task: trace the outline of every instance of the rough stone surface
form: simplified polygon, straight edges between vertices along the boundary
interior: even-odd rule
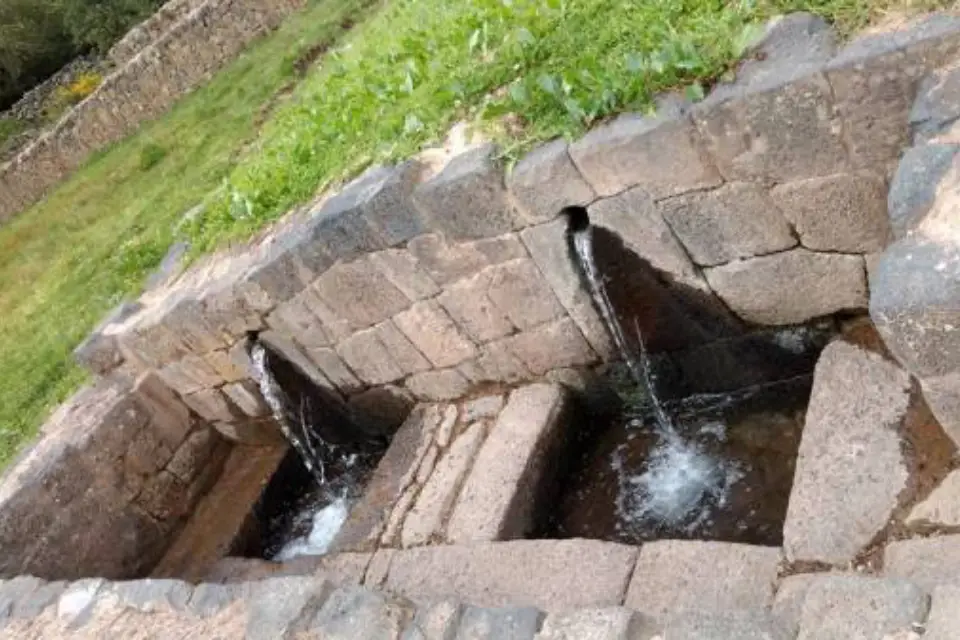
[[[518,329],[527,330],[558,317],[563,313],[563,309],[535,264],[530,260],[518,260],[502,264],[491,269],[486,293],[489,298]]]
[[[766,612],[762,610],[727,611],[721,612],[691,610],[675,617],[666,624],[662,640],[792,640],[792,636],[784,629]]]
[[[424,400],[432,400],[437,401],[452,400],[462,397],[469,390],[469,382],[462,374],[455,369],[443,369],[445,370],[428,371],[416,374],[407,379],[406,386],[417,398]]]
[[[960,586],[954,585],[937,586],[932,593],[930,612],[925,626],[926,630],[923,636],[924,640],[952,640],[960,637],[960,618],[957,614],[960,609]]]
[[[473,607],[466,607],[462,614],[455,640],[483,640],[495,638],[505,640],[532,640],[538,629],[543,618],[543,613],[533,608],[518,608],[484,609]]]
[[[321,609],[306,626],[307,630],[302,637],[329,640],[379,640],[399,638],[404,628],[408,623],[412,613],[410,603],[367,590],[355,588],[337,590],[332,593]]]
[[[658,541],[642,545],[624,605],[663,619],[672,614],[689,610],[723,612],[732,609],[761,609],[769,606],[773,599],[773,590],[780,558],[779,549],[729,543],[696,541]]]
[[[568,406],[567,392],[557,385],[535,384],[514,391],[491,430],[490,434],[480,451],[462,490],[449,524],[448,539],[455,543],[476,542],[524,537],[534,526],[533,519],[543,497],[537,495],[553,480],[545,475],[549,469],[545,464],[562,440]]]
[[[513,197],[531,222],[540,222],[554,218],[563,207],[571,205],[586,205],[596,198],[594,191],[581,175],[574,165],[569,155],[566,141],[559,139],[540,146],[527,154],[514,167],[507,179],[507,185]]]
[[[438,302],[450,315],[454,322],[479,344],[509,335],[515,331],[514,325],[503,311],[496,306],[488,294],[488,290],[493,272],[488,269],[471,278],[465,279],[450,286],[438,298]]]
[[[370,258],[390,282],[407,296],[411,300],[415,301],[432,297],[440,292],[440,288],[425,270],[420,267],[412,255],[406,250],[392,249],[371,254]]]
[[[647,622],[641,614],[624,608],[612,607],[603,609],[586,609],[564,614],[552,614],[547,616],[540,631],[535,640],[635,640],[648,630]]]
[[[782,579],[778,588],[771,611],[778,623],[789,633],[791,638],[795,638],[799,631],[802,613],[807,594],[812,584],[822,576],[815,574],[795,574]]]
[[[269,579],[251,584],[245,596],[250,606],[247,625],[244,637],[253,640],[271,640],[292,635],[304,629],[306,625],[304,618],[316,611],[327,598],[333,588],[328,582],[311,577],[289,576]]]
[[[80,366],[97,375],[104,375],[119,366],[123,360],[118,341],[116,335],[106,330],[109,325],[118,324],[140,310],[140,304],[125,302],[111,311],[98,326],[73,352],[74,358]]]
[[[338,345],[337,353],[356,375],[367,384],[378,385],[398,380],[410,374],[428,370],[431,364],[390,320],[371,328],[357,333]]]
[[[505,339],[500,343],[507,353],[521,364],[522,369],[539,376],[552,369],[593,364],[598,358],[572,320],[567,317],[515,335]],[[496,351],[495,343],[490,344],[486,353],[499,357]],[[501,378],[490,378],[508,383],[514,376],[508,375]]]
[[[913,508],[907,518],[907,524],[925,523],[951,527],[960,527],[960,471],[952,471],[928,497]]]
[[[331,342],[331,336],[321,320],[313,313],[307,301],[314,293],[309,290],[305,290],[289,300],[280,304],[266,318],[267,325],[278,332],[296,340],[300,344],[305,347],[321,347],[328,346]]]
[[[871,173],[862,172],[796,181],[775,187],[771,193],[774,201],[799,234],[801,245],[813,250],[852,253],[868,253],[882,250],[886,246],[890,233],[886,205],[887,189],[883,179]]]
[[[367,423],[377,427],[385,434],[393,434],[404,421],[415,404],[415,400],[406,389],[389,385],[384,385],[379,387],[365,391],[350,398],[348,402],[348,407],[357,414],[363,417]]]
[[[475,345],[461,333],[445,311],[434,301],[425,301],[416,304],[409,309],[395,316],[394,321],[396,325],[417,348],[437,367],[451,367],[476,356],[477,352]]]
[[[491,395],[473,399],[467,402],[463,406],[463,420],[467,423],[472,423],[479,419],[495,417],[500,411],[504,404],[504,397],[500,395]],[[441,447],[446,445],[441,443]]]
[[[354,374],[338,355],[334,349],[323,347],[325,348],[307,349],[307,356],[333,385],[339,391],[346,394],[354,393],[363,389],[364,385]]]
[[[654,118],[625,114],[608,124],[595,128],[569,148],[570,155],[582,174],[600,196],[610,196],[636,186],[651,197],[663,197],[719,185],[720,177],[707,154],[701,148],[698,136],[678,104],[664,104]]]
[[[693,118],[724,178],[729,181],[767,180],[779,182],[838,173],[848,167],[847,154],[842,141],[840,124],[833,111],[831,89],[823,75],[815,74],[769,90],[749,93],[732,100],[708,100],[694,109]]]
[[[419,609],[415,615],[413,620],[404,632],[400,640],[453,640],[462,615],[464,607],[455,601],[444,600]]]
[[[536,606],[548,612],[567,612],[580,608],[620,606],[636,557],[636,548],[618,544],[591,540],[522,540],[467,546],[433,546],[395,551],[384,588],[418,601],[453,597],[480,606]]]
[[[675,278],[685,282],[697,279],[696,270],[692,263],[649,197],[639,189],[634,189],[614,197],[599,200],[588,208],[592,224],[612,230],[622,238],[626,246],[657,269]]]
[[[526,252],[516,236],[511,234],[471,242],[449,243],[443,236],[436,234],[424,234],[408,242],[408,249],[418,263],[438,285],[445,285],[473,275],[492,265],[511,260],[526,257]]]
[[[429,229],[441,232],[451,239],[465,239],[486,238],[511,231],[518,225],[519,215],[515,210],[504,187],[502,169],[495,160],[496,148],[488,144],[464,152],[454,157],[437,175],[418,186],[413,193],[414,202],[423,215]]]
[[[458,368],[467,379],[474,383],[492,382],[503,383],[513,383],[531,378],[532,375],[523,362],[513,353],[510,341],[504,340],[483,345],[480,349],[480,355],[475,359],[462,364]]]
[[[401,542],[404,547],[426,544],[436,536],[442,535],[444,522],[451,512],[459,490],[476,453],[483,441],[485,430],[482,423],[474,423],[454,441],[450,448],[443,456],[418,495],[416,502],[406,517],[402,532]]]
[[[926,616],[928,604],[926,594],[913,584],[903,580],[885,579],[857,576],[828,576],[817,578],[810,587],[803,606],[798,640],[871,640],[901,637],[894,634],[905,634],[916,629]]]
[[[777,252],[796,246],[796,241],[785,219],[762,187],[748,183],[733,183],[712,191],[681,196],[663,201],[660,205],[665,220],[686,248],[694,262],[703,266],[713,266],[736,259]]]
[[[784,546],[788,559],[843,564],[852,560],[887,523],[908,480],[908,471],[901,453],[901,440],[897,430],[910,402],[910,379],[906,373],[880,356],[839,340],[831,344],[823,352],[815,370],[814,384],[807,412],[784,529]]]
[[[800,248],[781,253],[744,260],[704,270],[710,286],[736,314],[745,320],[761,324],[776,325],[794,324],[842,310],[864,309],[867,305],[867,287],[864,262],[861,256],[816,253]]]
[[[939,584],[955,584],[957,575],[960,575],[960,535],[944,535],[933,537],[889,542],[884,551],[884,575],[906,579],[929,591]]]
[[[353,330],[365,328],[383,321],[406,308],[411,301],[379,271],[370,259],[363,258],[351,263],[343,263],[333,266],[316,280],[315,287],[319,298],[342,318],[347,321]]]
[[[901,238],[920,223],[933,204],[941,184],[955,166],[954,160],[960,148],[958,144],[930,144],[907,149],[899,163],[892,179],[887,202],[888,214],[893,235],[897,238]]]

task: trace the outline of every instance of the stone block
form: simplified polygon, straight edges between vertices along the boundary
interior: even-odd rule
[[[145,482],[143,489],[136,499],[136,503],[148,513],[159,520],[164,521],[179,519],[188,513],[191,507],[186,499],[188,492],[188,485],[168,471],[163,470]]]
[[[913,584],[904,580],[886,579],[848,575],[818,577],[810,587],[803,607],[798,640],[868,640],[876,638],[911,637],[907,634],[922,624],[927,613],[928,603],[926,594]]]
[[[178,361],[167,364],[157,371],[156,374],[161,380],[163,384],[181,396],[196,392],[203,389],[205,385],[201,382],[193,378],[188,372],[182,361]]]
[[[664,219],[686,248],[694,262],[703,266],[712,266],[733,260],[781,251],[795,246],[796,242],[786,221],[763,187],[749,183],[733,183],[711,191],[680,196],[663,201],[660,206]]]
[[[892,179],[887,201],[887,207],[890,225],[894,237],[901,238],[919,225],[933,205],[941,185],[948,176],[954,175],[955,158],[960,148],[959,144],[928,144],[907,149],[902,156]]]
[[[321,262],[307,260],[301,249],[304,243],[303,236],[295,236],[292,232],[284,236],[273,236],[266,239],[253,250],[253,261],[243,273],[242,278],[236,283],[235,290],[245,301],[251,310],[264,313],[269,312],[280,303],[292,298],[306,288],[321,269],[331,262],[327,257]]]
[[[211,427],[227,440],[238,444],[262,447],[284,446],[287,442],[275,420],[271,418],[261,418],[259,419],[238,419],[228,422],[214,422]]]
[[[359,256],[388,246],[388,242],[367,216],[367,206],[369,199],[375,197],[380,188],[389,178],[391,170],[381,167],[376,167],[349,183],[338,193],[322,202],[310,212],[306,225],[312,248],[328,256],[334,261],[349,261]],[[412,221],[412,216],[406,215],[407,221]]]
[[[493,271],[488,269],[470,278],[465,279],[447,287],[445,291],[437,298],[437,302],[445,309],[455,323],[472,339],[480,344],[509,335],[516,329],[507,316],[490,298],[487,293]]]
[[[862,309],[868,305],[864,259],[860,256],[815,253],[801,247],[786,252],[739,261],[716,267],[705,269],[705,276],[710,286],[735,314],[749,322],[770,325],[794,324],[840,311]]]
[[[44,581],[32,576],[16,576],[11,579],[3,581],[0,585],[0,619],[4,619],[11,615],[17,618],[16,611],[18,603],[22,602],[34,594],[45,585]]]
[[[561,138],[542,145],[527,154],[515,165],[507,178],[507,187],[523,212],[530,222],[541,222],[554,218],[563,207],[571,205],[587,205],[596,198],[596,194],[574,165],[569,155],[567,142]]]
[[[960,342],[956,338],[960,323],[960,308],[957,283],[960,279],[960,236],[946,232],[934,232],[936,237],[929,237],[922,229],[890,246],[880,260],[871,282],[870,315],[885,343],[897,359],[921,380],[951,375],[960,371]],[[956,422],[932,407],[947,430]]]
[[[454,640],[485,640],[495,638],[499,640],[532,640],[540,626],[544,614],[539,610],[532,608],[521,608],[515,607],[496,609],[487,609],[467,606],[462,613],[457,633]]]
[[[666,625],[662,638],[669,640],[792,640],[793,636],[780,626],[766,611],[758,610],[725,611],[721,612],[689,610],[670,620]]]
[[[0,595],[0,613],[6,608],[8,603],[13,604],[8,613],[12,618],[25,620],[39,617],[43,611],[58,601],[60,597],[70,585],[64,581],[40,583],[36,588],[16,598],[10,598],[13,594],[7,593],[5,588],[3,595]],[[26,577],[19,577],[5,583],[5,587],[22,580],[31,581],[37,579]]]
[[[383,321],[408,307],[411,301],[379,271],[371,260],[364,258],[351,263],[343,263],[335,265],[318,278],[315,284],[316,292],[321,300],[341,317],[348,322],[352,329],[362,329]]]
[[[113,583],[106,586],[104,591],[117,597],[124,608],[128,608],[141,613],[154,613],[185,612],[193,590],[191,585],[180,580],[160,579],[144,579],[132,581]]]
[[[463,612],[463,606],[453,600],[444,600],[420,608],[416,613],[413,620],[401,636],[399,640],[453,640]]]
[[[450,521],[447,536],[452,543],[479,542],[522,537],[532,531],[535,515],[544,498],[544,492],[552,480],[549,476],[550,467],[547,462],[560,446],[569,416],[569,401],[565,390],[557,385],[535,384],[514,391],[490,432],[464,485]]]
[[[455,400],[465,395],[470,385],[467,379],[456,369],[443,369],[445,370],[426,371],[412,375],[405,383],[407,388],[418,398],[422,400],[435,401]]]
[[[337,352],[359,379],[370,385],[378,385],[398,380],[410,374],[430,369],[430,363],[390,320],[367,330],[360,331],[338,345]]]
[[[720,613],[730,610],[762,609],[769,607],[772,603],[780,556],[780,549],[739,544],[703,541],[662,540],[645,544],[641,549],[625,600],[625,606],[649,614],[663,621],[673,614],[693,610]]]
[[[306,348],[316,348],[330,346],[332,339],[322,322],[312,311],[304,299],[314,295],[311,290],[304,290],[289,300],[278,305],[266,318],[266,324],[272,329],[294,340]]]
[[[238,343],[228,350],[224,349],[210,352],[204,355],[204,359],[213,369],[222,380],[228,383],[234,383],[250,378],[251,370],[247,365],[249,359],[242,343]]]
[[[74,359],[80,366],[97,375],[105,375],[120,365],[123,359],[116,333],[109,331],[108,326],[119,324],[139,311],[143,306],[138,302],[124,302],[114,308],[79,346],[74,349],[73,354]]]
[[[425,234],[408,242],[408,249],[418,263],[438,285],[445,285],[473,275],[492,265],[527,256],[526,251],[516,235],[510,234],[468,242],[452,243],[437,234]]]
[[[521,232],[521,237],[530,254],[560,302],[593,349],[606,358],[614,352],[607,330],[595,309],[584,281],[577,269],[569,245],[566,230],[566,222],[561,219],[528,228]]]
[[[898,431],[908,409],[911,383],[908,374],[880,356],[839,340],[826,347],[817,364],[784,529],[784,548],[790,561],[816,561],[838,565],[850,562],[887,524],[897,506],[900,493],[906,489],[909,475],[901,451],[902,444]]]
[[[208,320],[206,309],[194,296],[192,291],[187,290],[172,305],[163,317],[163,324],[172,334],[176,336],[189,352],[196,354],[204,354],[211,351],[228,347],[227,338]]]
[[[791,182],[774,188],[771,192],[774,201],[799,234],[801,244],[809,249],[847,253],[868,253],[880,251],[885,247],[890,236],[890,230],[886,207],[886,185],[882,178],[870,172],[861,172]]]
[[[364,384],[360,381],[332,348],[314,348],[307,350],[307,356],[317,367],[336,389],[345,394],[355,393],[364,389]]]
[[[440,172],[414,189],[412,201],[423,214],[426,228],[439,232],[452,239],[464,239],[487,238],[509,232],[520,225],[520,217],[511,202],[503,182],[503,170],[496,158],[496,148],[489,143],[466,151],[452,158]]]
[[[374,167],[368,170],[324,206],[317,215],[325,217],[321,224],[321,245],[328,254],[336,258],[345,259],[352,252],[367,252],[380,245],[393,246],[400,244],[424,232],[425,226],[420,213],[411,203],[411,193],[423,170],[422,166],[414,159],[393,167]],[[344,245],[344,235],[348,236]]]
[[[424,301],[415,304],[409,309],[395,316],[393,321],[399,329],[435,367],[452,367],[477,355],[477,350],[474,344],[462,334],[441,306],[436,301]]]
[[[938,584],[951,584],[956,582],[956,577],[960,571],[960,535],[955,534],[895,541],[888,543],[884,551],[883,570],[885,576],[906,579],[927,591],[932,591]]]
[[[398,638],[411,619],[413,613],[411,604],[400,599],[364,589],[354,587],[334,590],[330,595],[320,610],[307,625],[303,637],[327,640],[381,640],[387,638]]]
[[[259,418],[269,416],[271,412],[264,399],[259,389],[255,383],[249,380],[228,384],[223,387],[222,391],[237,408],[245,415],[250,417]]]
[[[709,100],[693,109],[693,119],[724,178],[729,181],[763,181],[782,182],[843,172],[849,165],[841,134],[842,128],[834,111],[831,87],[821,73],[814,73],[779,86],[764,87],[727,100]]]
[[[187,406],[175,395],[158,374],[151,372],[146,372],[139,377],[133,388],[133,393],[148,410],[150,414],[151,425],[161,439],[172,449],[176,448],[184,439],[192,426],[192,422]]]
[[[622,239],[626,247],[648,262],[655,268],[684,283],[699,282],[696,269],[649,197],[640,190],[635,189],[613,197],[598,201],[588,208],[592,224],[614,231]]]
[[[393,437],[390,445],[367,484],[361,499],[351,510],[349,516],[333,542],[332,549],[336,551],[371,551],[376,545],[395,505],[411,485],[418,469],[429,449],[442,416],[438,408],[430,405],[422,405],[413,411]]]
[[[597,359],[596,355],[587,343],[573,321],[567,317],[503,339],[506,349],[531,372],[536,375],[542,375],[551,369],[586,365],[594,363]]]
[[[923,396],[933,413],[944,430],[954,443],[960,446],[960,374],[950,374],[945,376],[924,378],[920,380]]]
[[[942,132],[950,127],[960,116],[960,110],[957,105],[960,104],[960,76],[954,63],[946,67],[934,70],[923,79],[909,115],[909,122],[914,143],[925,143],[935,138]]]
[[[142,486],[143,478],[155,473],[169,462],[173,455],[174,449],[161,439],[159,434],[155,429],[146,428],[140,430],[134,437],[123,459],[124,484],[128,490],[135,494]]]
[[[620,606],[636,557],[638,549],[626,545],[592,540],[520,540],[516,541],[462,546],[430,546],[394,551],[384,588],[418,601],[452,598],[486,607],[515,606],[534,606],[551,613],[567,613],[578,609]]]
[[[594,128],[581,139],[570,146],[569,153],[581,173],[600,196],[610,196],[634,187],[651,197],[659,198],[720,185],[721,178],[710,158],[703,150],[700,138],[680,104],[661,104],[657,115],[650,117],[627,113],[607,124]]]
[[[303,350],[288,337],[273,330],[268,330],[258,334],[258,340],[271,351],[291,364],[311,381],[315,384],[326,389],[335,390],[332,384],[323,373],[306,355]]]
[[[464,422],[469,424],[481,419],[497,417],[505,402],[503,395],[491,395],[473,399],[464,403],[462,413]],[[441,443],[441,446],[446,446],[446,444]]]
[[[403,547],[422,545],[442,536],[444,525],[451,512],[463,481],[470,469],[475,455],[483,441],[485,430],[483,423],[474,423],[455,439],[449,450],[445,453],[421,490],[411,510],[407,515],[402,529],[401,542]]]
[[[795,638],[799,631],[804,602],[811,586],[822,574],[797,574],[783,578],[780,582],[771,611],[778,623],[789,633],[791,638]]]
[[[280,638],[294,636],[306,629],[310,619],[326,600],[334,589],[333,585],[325,580],[304,576],[289,576],[268,579],[250,584],[245,589],[245,600],[248,604],[247,622],[244,638],[252,640],[273,640]]]
[[[458,368],[463,375],[473,383],[478,384],[484,382],[501,382],[512,383],[531,378],[532,374],[518,357],[513,354],[510,343],[508,339],[490,343],[480,347],[480,353],[476,359],[461,364]]]
[[[183,402],[193,411],[203,419],[212,422],[231,422],[242,417],[240,413],[227,398],[220,389],[205,389],[183,397]]]
[[[166,466],[167,470],[188,485],[200,472],[209,459],[220,440],[214,430],[206,426],[202,426],[189,435],[174,453],[172,457]]]
[[[365,391],[350,398],[348,402],[349,409],[365,423],[385,434],[392,435],[407,417],[416,402],[409,392],[402,388],[389,385],[384,385],[379,387]]]
[[[406,249],[391,249],[375,253],[370,255],[370,259],[373,263],[395,287],[402,291],[412,302],[432,297],[440,293],[440,288],[425,270],[419,266],[416,260]]]
[[[944,527],[960,527],[960,471],[952,471],[928,497],[915,506],[910,512],[906,521],[907,526],[923,523],[932,524]]]
[[[563,315],[564,310],[534,262],[528,259],[508,262],[491,268],[487,288],[486,295],[507,318],[520,330],[528,330]]]
[[[547,615],[535,640],[633,640],[653,631],[641,614],[624,608],[613,607],[600,609],[586,609],[568,613]]]
[[[960,637],[960,618],[957,614],[960,609],[960,586],[952,585],[943,585],[935,588],[932,593],[930,612],[925,625],[926,630],[923,636],[924,640],[950,640]]]

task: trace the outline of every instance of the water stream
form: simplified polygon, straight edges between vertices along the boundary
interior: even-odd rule
[[[800,423],[795,417],[809,390],[809,371],[799,364],[799,376],[788,370],[771,381],[766,370],[757,372],[757,383],[718,392],[699,385],[695,379],[718,360],[736,360],[740,353],[737,340],[727,340],[733,347],[720,349],[722,356],[709,352],[715,343],[694,345],[695,356],[669,370],[685,390],[681,395],[665,401],[658,388],[658,374],[648,352],[641,326],[659,326],[648,318],[631,318],[611,302],[611,298],[628,302],[632,309],[648,309],[664,318],[693,315],[681,303],[668,310],[656,307],[681,299],[682,292],[666,291],[655,300],[634,302],[638,288],[630,289],[630,282],[614,296],[608,288],[619,284],[598,268],[594,230],[583,210],[565,210],[569,221],[568,238],[572,256],[632,382],[625,392],[625,406],[619,422],[607,431],[585,459],[558,511],[557,528],[562,535],[608,538],[629,542],[665,537],[750,538],[766,544],[779,536],[780,494],[788,492],[792,478],[792,443],[798,442]],[[746,340],[742,368],[751,371],[751,358],[765,365],[780,359],[780,349],[802,354],[811,347],[802,328]],[[604,264],[618,266],[644,264],[636,255],[604,255]],[[711,310],[701,308],[696,321],[709,325]],[[601,250],[629,252],[620,244],[607,242]],[[659,283],[657,275],[636,273],[636,277]],[[621,277],[631,278],[635,274],[620,268]],[[670,321],[658,325],[670,329]]]

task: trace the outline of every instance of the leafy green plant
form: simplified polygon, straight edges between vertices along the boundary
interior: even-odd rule
[[[139,167],[141,171],[148,171],[160,163],[167,156],[167,151],[164,147],[152,142],[146,142],[140,150],[139,157]]]

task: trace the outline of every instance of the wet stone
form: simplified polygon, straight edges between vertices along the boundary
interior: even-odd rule
[[[380,640],[388,638],[398,638],[412,616],[411,605],[405,601],[360,588],[338,589],[331,594],[321,609],[306,626],[304,637],[328,640]]]

